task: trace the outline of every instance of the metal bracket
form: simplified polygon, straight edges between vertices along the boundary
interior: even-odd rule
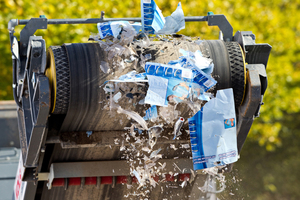
[[[226,41],[232,41],[233,35],[233,28],[225,16],[226,15],[208,15],[208,25],[211,26],[218,26],[221,31],[222,31],[223,35],[223,40]]]
[[[234,41],[236,41],[240,44],[244,51],[246,56],[245,61],[249,64],[263,64],[266,68],[268,61],[269,56],[272,48],[273,47],[268,44],[256,44],[255,41],[255,35],[250,31],[237,31],[234,36]]]
[[[262,65],[247,65],[247,91],[245,95],[245,100],[239,109],[239,115],[237,129],[237,137],[238,151],[240,155],[240,153],[246,139],[249,131],[252,125],[254,118],[256,115],[261,103],[262,97],[261,91],[262,91],[261,85],[260,74],[261,66],[264,66]]]
[[[24,165],[26,167],[37,167],[40,150],[43,139],[46,129],[46,125],[48,117],[50,106],[50,100],[49,81],[47,77],[41,74],[37,74],[37,80],[34,89],[30,80],[28,80],[28,94],[24,95],[22,99],[23,108],[18,110],[18,119],[20,139]]]
[[[267,81],[267,76],[265,66],[262,64],[249,64],[248,66],[247,64],[247,69],[250,70],[254,70],[258,72],[260,80],[261,88],[261,99],[260,104],[257,109],[254,115],[254,117],[259,117],[260,113],[260,108],[262,104],[263,106],[263,98],[265,91],[266,91],[268,82]]]
[[[31,36],[39,29],[47,29],[47,18],[31,18],[26,25],[22,30],[20,34],[20,54],[25,57],[27,52],[26,52],[28,44],[29,38]]]
[[[19,81],[18,90],[19,101],[21,101],[23,95],[24,89],[27,85],[26,84],[26,79],[29,78],[32,80],[32,77],[27,76],[28,74],[27,72],[29,71],[29,75],[31,76],[32,72],[37,73],[43,73],[45,72],[46,64],[46,47],[45,40],[40,36],[30,36],[29,39],[26,57],[26,63],[24,58],[23,60],[24,64],[24,65],[20,66],[18,77],[18,83]]]

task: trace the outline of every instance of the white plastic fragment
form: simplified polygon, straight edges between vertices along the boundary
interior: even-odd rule
[[[150,151],[152,150],[147,147],[142,147],[142,150],[148,153],[152,152]]]
[[[174,130],[173,133],[174,135],[173,140],[176,139],[177,135],[178,136],[180,132],[180,130],[184,122],[184,118],[182,117],[180,117],[177,121],[174,126]]]
[[[188,144],[180,144],[181,146],[181,148],[186,148],[186,149],[190,148],[190,144],[186,143]]]
[[[165,162],[162,164],[159,162],[158,161],[159,165],[161,165],[160,169],[163,170],[166,166],[166,162]]]
[[[209,175],[213,175],[213,176],[218,174],[218,168],[216,167],[213,167],[209,168],[203,169],[203,172],[209,174]]]
[[[160,134],[163,130],[162,126],[160,125],[156,126],[154,126],[149,129],[148,133],[149,137],[148,142],[150,146],[151,150],[156,143],[157,141],[157,139],[160,135]]]
[[[124,146],[124,141],[123,139],[122,144],[120,148],[120,151],[125,151],[126,149],[125,144]]]
[[[121,38],[120,39],[121,45],[127,45],[131,43],[134,39],[134,38],[137,34],[136,30],[133,28],[131,24],[127,24],[123,25],[122,29],[122,33],[120,35]]]
[[[150,156],[150,159],[155,158],[159,155],[158,154],[162,149],[160,147],[159,149],[152,152]],[[159,156],[159,157],[160,157],[161,156]]]
[[[107,62],[103,61],[101,61],[100,68],[105,74],[106,72],[106,74],[110,72],[109,64]]]
[[[140,174],[135,170],[134,169],[133,173],[137,179],[140,184],[142,184],[142,180]]]
[[[155,76],[149,75],[147,75],[149,86],[146,97],[145,98],[145,103],[155,105],[162,106],[166,106],[165,103],[166,96],[166,92],[168,85],[168,79],[163,78]]]
[[[108,83],[104,86],[103,90],[104,90],[106,94],[108,93],[112,93],[116,90],[114,90],[114,85],[110,83]]]
[[[122,113],[127,115],[131,118],[137,122],[146,130],[148,130],[147,124],[145,120],[137,113],[133,111],[123,110],[125,109],[123,109],[119,106],[117,110],[118,113]]]
[[[175,150],[175,152],[178,148],[175,147],[175,144],[170,144],[170,148]]]
[[[118,103],[118,101],[122,96],[123,95],[119,92],[113,96],[113,99],[115,103]]]
[[[135,70],[132,71],[119,77],[119,79],[115,80],[111,80],[109,81],[116,82],[148,82],[146,74],[144,73],[137,74]],[[122,65],[122,62],[121,63]]]
[[[186,186],[187,185],[187,181],[185,179],[180,185],[182,188]]]

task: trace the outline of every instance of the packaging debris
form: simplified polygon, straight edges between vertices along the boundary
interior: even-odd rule
[[[161,11],[156,4],[154,0],[141,0],[141,6],[142,24],[142,28],[143,32],[149,34],[153,34],[163,28],[165,23],[165,19]]]
[[[154,121],[157,119],[158,115],[157,111],[157,107],[155,105],[151,106],[147,111],[146,109],[146,115],[142,118],[147,121],[147,120]]]
[[[159,157],[160,158],[161,158],[161,154],[157,154],[162,150],[160,147],[159,149],[152,152],[150,156],[150,159]]]
[[[128,73],[119,77],[120,78],[116,80],[112,80],[106,81],[106,83],[110,81],[115,82],[148,82],[148,80],[146,74],[147,73],[143,73],[137,74],[136,71],[132,71]]]
[[[145,120],[137,113],[133,111],[124,110],[124,108],[123,110],[120,106],[117,108],[117,112],[120,113],[126,114],[126,115],[134,120],[140,124],[143,129],[148,130],[147,124]]]
[[[198,50],[194,52],[187,51],[182,49],[179,50],[179,51],[182,55],[179,59],[174,61],[171,61],[167,64],[174,65],[180,65],[185,68],[191,69],[193,70],[202,71],[208,75],[209,75],[212,73],[214,65],[212,59],[204,57],[202,53]]]
[[[181,134],[180,130],[184,122],[184,118],[182,117],[180,117],[177,121],[174,126],[174,130],[173,134],[174,134],[173,140],[177,138],[177,136],[181,135]]]
[[[145,100],[145,103],[155,105],[162,106],[166,106],[166,91],[168,87],[168,79],[163,78],[155,76],[149,75],[147,75],[149,87],[147,93]]]
[[[145,60],[150,60],[152,57],[152,55],[150,54],[146,54],[145,56]]]
[[[141,0],[142,22],[142,29],[144,33],[151,34],[169,34],[176,33],[181,30],[185,28],[185,24],[184,15],[181,5],[181,3],[178,3],[177,9],[169,16],[165,18],[164,17],[161,11],[156,4],[154,0]]]
[[[165,23],[163,28],[156,33],[158,34],[171,34],[176,33],[185,28],[185,23],[184,14],[182,9],[181,2],[179,2],[176,10],[169,16],[165,18]]]
[[[147,75],[153,75],[166,78],[177,78],[184,81],[191,81],[191,80],[193,76],[192,70],[183,68],[181,66],[175,65],[168,65],[157,63],[147,62],[145,66],[145,70]]]
[[[148,132],[149,140],[149,145],[151,148],[152,149],[155,144],[156,144],[158,136],[159,138],[160,136],[160,135],[163,130],[162,126],[160,125],[156,126],[154,126],[150,128]]]
[[[141,0],[142,14],[142,23],[136,23],[132,24],[126,21],[121,21],[102,23],[97,24],[101,40],[97,41],[107,56],[107,60],[100,63],[100,70],[107,75],[116,72],[121,72],[113,76],[101,86],[105,92],[107,99],[106,109],[110,108],[110,115],[123,114],[133,120],[126,122],[126,117],[116,122],[125,124],[127,132],[124,136],[124,141],[114,140],[115,144],[120,146],[120,150],[130,166],[131,175],[136,177],[138,181],[138,187],[145,192],[131,194],[137,196],[146,196],[146,186],[154,187],[160,182],[154,177],[159,176],[165,178],[166,174],[175,176],[179,173],[165,172],[166,164],[161,161],[168,148],[175,152],[173,159],[177,162],[184,154],[191,158],[191,150],[194,170],[207,169],[207,173],[211,176],[219,176],[215,174],[211,175],[213,167],[221,167],[227,164],[237,161],[236,134],[235,120],[236,120],[232,89],[218,90],[215,98],[212,90],[217,82],[211,75],[214,68],[213,60],[203,55],[199,49],[193,52],[180,49],[176,54],[167,48],[153,48],[153,44],[150,40],[158,40],[177,45],[182,41],[170,36],[148,37],[147,34],[169,34],[178,32],[185,27],[184,16],[180,2],[175,12],[165,19],[153,0]],[[155,60],[160,55],[172,56],[170,55],[182,55],[166,62]],[[174,162],[171,167],[177,172],[186,173],[187,169],[182,169]],[[176,186],[169,186],[176,188],[185,187],[188,183],[189,179],[185,179]],[[183,136],[190,138],[190,142],[179,143]],[[162,148],[160,140],[167,141],[166,149]],[[184,106],[192,111],[187,115],[185,109],[176,109]],[[183,123],[188,117],[189,135],[187,129],[187,123]],[[93,131],[87,131],[87,138],[91,135]],[[200,44],[202,40],[197,40],[192,43]],[[145,94],[140,93],[142,87]],[[184,40],[191,40],[187,36]],[[140,105],[144,109],[137,109]],[[140,33],[141,29],[145,32]]]
[[[108,73],[110,72],[110,68],[107,62],[101,61],[100,68],[103,72],[107,74]]]
[[[210,74],[212,73],[214,65],[211,59],[203,57],[202,53],[198,50],[195,53],[187,51],[180,49],[180,53],[184,54],[178,59],[180,60],[171,61],[167,64],[171,65],[178,66],[192,70],[194,74],[193,75],[193,81],[204,88],[204,92],[205,92],[215,85],[217,82],[212,78]]]
[[[194,170],[198,170],[212,167],[225,165],[231,163],[236,162],[238,158],[236,136],[236,131],[235,120],[236,122],[235,110],[233,94],[233,90],[231,89],[218,90],[216,97],[207,102],[196,115],[189,119],[190,138],[193,158]]]
[[[86,132],[87,136],[87,137],[91,136],[93,132],[92,131],[88,131]]]
[[[133,30],[137,33],[139,33],[139,31],[141,28],[141,24],[139,23],[131,24],[127,21],[114,21],[110,22],[98,23],[97,26],[101,40],[109,36],[113,36],[114,38],[118,38],[124,30],[124,27],[132,26]],[[126,29],[125,32],[127,31]]]

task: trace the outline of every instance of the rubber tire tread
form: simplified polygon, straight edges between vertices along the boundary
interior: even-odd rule
[[[243,101],[244,96],[245,84],[245,70],[244,66],[243,55],[240,47],[238,43],[236,42],[225,42],[228,51],[230,64],[231,74],[231,82],[234,93],[234,97],[235,103],[236,106],[240,106]]]
[[[54,56],[56,72],[56,99],[55,108],[53,112],[53,114],[66,114],[68,110],[69,105],[70,91],[70,70],[66,51],[64,47],[60,46],[51,46],[48,48],[51,48],[53,52]]]

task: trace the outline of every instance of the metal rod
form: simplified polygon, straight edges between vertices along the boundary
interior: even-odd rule
[[[87,18],[85,19],[79,18],[77,19],[49,19],[47,20],[48,24],[93,24],[102,22],[113,21],[128,21],[141,22],[141,18],[107,18],[103,19],[99,18]],[[185,21],[187,22],[204,21],[208,21],[208,17],[206,16],[196,16],[192,17],[185,17]],[[19,20],[18,23],[18,25],[25,25],[30,21],[28,20]]]

